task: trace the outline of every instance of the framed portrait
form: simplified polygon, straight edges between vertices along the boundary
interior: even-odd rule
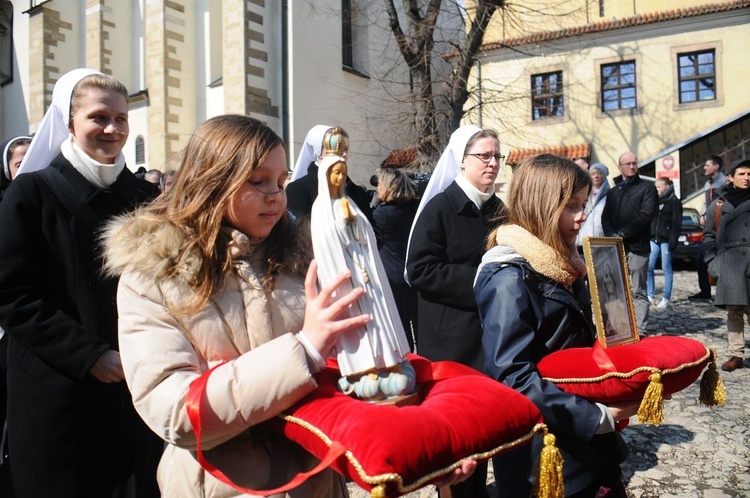
[[[635,315],[630,278],[622,239],[618,237],[584,237],[583,245],[598,341],[604,348],[639,341],[637,322]]]

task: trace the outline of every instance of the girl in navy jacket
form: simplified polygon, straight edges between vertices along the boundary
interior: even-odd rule
[[[585,220],[584,210],[591,184],[590,176],[569,160],[550,155],[539,155],[524,160],[515,171],[509,193],[509,224],[498,227],[490,234],[487,251],[480,266],[474,288],[483,327],[483,345],[485,356],[485,370],[488,375],[526,395],[540,410],[562,453],[566,496],[585,497],[603,496],[626,497],[619,466],[628,453],[620,434],[615,431],[615,422],[636,414],[638,402],[604,406],[564,392],[540,376],[536,365],[546,355],[562,349],[593,346],[595,337],[590,314],[590,298],[583,280],[586,270],[575,244],[576,236]],[[532,443],[494,459],[495,480],[507,497],[530,495],[534,462],[538,461],[542,441],[537,438]]]

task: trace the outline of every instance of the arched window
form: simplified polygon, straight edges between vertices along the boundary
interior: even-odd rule
[[[135,160],[136,164],[141,164],[145,163],[145,142],[143,136],[138,136],[135,141]]]

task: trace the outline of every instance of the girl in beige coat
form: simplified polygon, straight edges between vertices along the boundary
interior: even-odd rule
[[[209,377],[203,402],[206,409],[202,422],[202,446],[208,460],[239,486],[255,489],[274,489],[316,465],[315,458],[263,424],[317,388],[313,375],[320,370],[341,332],[366,323],[366,314],[338,321],[337,315],[361,296],[362,289],[353,289],[346,297],[329,305],[330,295],[349,274],[343,273],[332,284],[316,291],[316,263],[309,264],[309,244],[289,218],[283,186],[287,176],[285,145],[267,126],[249,117],[232,115],[215,117],[200,126],[187,145],[172,189],[148,206],[111,224],[105,236],[108,272],[121,275],[118,294],[120,349],[125,374],[137,411],[153,431],[168,443],[157,474],[163,497],[226,497],[245,496],[202,469],[197,460],[195,432],[188,418],[185,399],[190,385],[210,368],[219,365]],[[345,481],[328,468],[282,496],[319,498],[347,496]]]

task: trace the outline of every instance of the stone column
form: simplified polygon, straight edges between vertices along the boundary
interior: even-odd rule
[[[247,114],[246,88],[247,68],[247,43],[245,34],[247,22],[246,17],[247,13],[246,0],[224,0],[222,8],[223,40],[223,57],[222,64],[223,70],[224,112]]]

